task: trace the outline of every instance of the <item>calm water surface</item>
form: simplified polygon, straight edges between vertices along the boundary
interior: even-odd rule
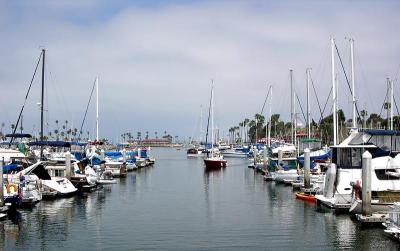
[[[387,238],[380,228],[370,229],[361,227],[347,216],[316,212],[314,205],[295,200],[290,187],[264,182],[262,176],[247,168],[247,161],[240,159],[229,159],[229,166],[222,171],[205,172],[201,158],[188,159],[185,152],[172,149],[153,149],[153,155],[157,158],[156,166],[139,170],[136,174],[130,173],[117,184],[86,195],[52,201],[42,201],[30,210],[20,210],[17,216],[0,222],[0,250],[171,250],[343,250],[398,250],[398,244]]]

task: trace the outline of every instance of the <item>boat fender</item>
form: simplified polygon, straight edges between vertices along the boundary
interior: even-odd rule
[[[13,188],[14,192],[17,192],[18,190],[18,188],[16,184],[8,184],[6,187],[7,193],[10,193],[11,191],[11,186]]]

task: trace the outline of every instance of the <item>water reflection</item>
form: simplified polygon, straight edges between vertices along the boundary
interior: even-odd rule
[[[207,225],[211,226],[215,213],[214,190],[215,185],[220,181],[224,173],[226,168],[211,168],[211,169],[204,167],[203,179],[204,183],[205,206],[206,210],[206,215]]]
[[[361,227],[347,216],[315,212],[315,205],[296,200],[290,187],[264,181],[262,176],[247,168],[245,160],[229,160],[229,166],[223,169],[208,170],[203,167],[202,159],[186,159],[185,155],[175,150],[165,150],[159,152],[157,167],[141,169],[123,179],[119,179],[117,184],[105,187],[92,193],[51,201],[42,201],[30,210],[21,210],[19,214],[0,222],[0,250],[30,249],[37,250],[78,250],[82,249],[89,250],[107,249],[114,250],[158,250],[162,249],[173,250],[266,250],[339,250],[343,249],[358,250],[388,250],[397,249],[396,243],[389,240],[384,236],[382,229],[366,229]]]

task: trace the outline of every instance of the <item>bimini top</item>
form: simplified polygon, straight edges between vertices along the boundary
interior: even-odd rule
[[[83,142],[71,141],[73,142],[70,142],[71,145],[80,146],[85,146],[89,143]]]
[[[71,147],[71,144],[69,142],[61,141],[35,141],[27,143],[29,144],[27,145],[31,146],[44,146],[61,147]]]
[[[6,137],[13,138],[32,138],[32,135],[30,134],[19,133],[16,133],[12,134],[6,134]]]
[[[377,129],[359,129],[359,132],[364,133],[375,136],[375,135],[378,136],[380,135],[385,136],[400,136],[400,131],[391,130]]]

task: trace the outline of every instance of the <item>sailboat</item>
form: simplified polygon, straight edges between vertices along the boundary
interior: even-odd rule
[[[210,117],[211,119],[211,149],[207,151],[207,156],[204,160],[205,166],[207,169],[211,169],[220,168],[226,167],[227,162],[220,153],[215,151],[214,148],[214,120],[213,116],[214,100],[214,89],[213,84],[211,88],[211,93],[209,111],[208,121],[207,125],[206,142],[206,147],[207,145],[208,136]]]

